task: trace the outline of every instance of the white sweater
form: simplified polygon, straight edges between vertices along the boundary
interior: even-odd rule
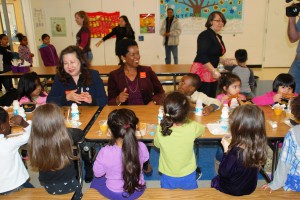
[[[1,160],[0,169],[0,193],[6,192],[14,189],[20,186],[26,182],[29,177],[29,175],[23,163],[20,155],[18,149],[23,145],[27,143],[30,135],[31,129],[31,123],[29,120],[29,126],[25,128],[25,132],[21,135],[15,137],[5,138],[3,134],[0,134],[0,162]]]

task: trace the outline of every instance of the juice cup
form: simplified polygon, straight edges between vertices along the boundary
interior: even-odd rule
[[[277,115],[281,115],[283,110],[284,109],[280,106],[275,106],[274,109],[274,114]]]
[[[106,134],[108,129],[107,121],[105,120],[100,120],[99,123],[100,130],[102,134]]]

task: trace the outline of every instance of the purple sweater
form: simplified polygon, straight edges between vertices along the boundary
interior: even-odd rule
[[[107,188],[112,191],[115,192],[123,192],[123,188],[124,182],[122,175],[123,168],[122,163],[122,148],[116,145],[110,146],[112,145],[108,145],[104,147],[103,147],[98,154],[95,162],[94,163],[93,169],[95,177],[102,177],[104,174],[107,180],[106,183]],[[141,168],[142,170],[143,166],[143,163],[147,161],[149,158],[149,153],[144,143],[140,142],[138,142],[139,148],[139,157]],[[144,178],[141,170],[140,178],[140,182],[141,184],[145,184]]]
[[[39,50],[41,55],[42,61],[43,59],[44,66],[56,66],[58,63],[58,57],[57,52],[54,46],[51,44],[48,45],[42,44]]]

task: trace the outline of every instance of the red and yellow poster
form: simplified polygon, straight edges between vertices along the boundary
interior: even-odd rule
[[[91,38],[102,38],[106,35],[111,32],[114,27],[118,26],[119,19],[120,15],[120,12],[107,13],[105,12],[95,12],[91,13],[87,13],[89,20],[89,26],[91,33]]]
[[[140,14],[140,33],[155,33],[155,14]]]

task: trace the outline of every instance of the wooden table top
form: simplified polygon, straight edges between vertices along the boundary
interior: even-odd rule
[[[167,65],[162,64],[164,65],[153,65],[152,68],[153,70],[157,75],[166,76],[180,75],[184,74],[189,73],[190,68],[191,64],[181,64],[175,65],[171,64]],[[55,65],[50,67],[32,67],[30,68],[30,72],[35,72],[41,77],[50,77],[55,75],[56,73],[56,69]],[[109,73],[114,70],[118,69],[120,67],[117,65],[108,65],[104,66],[91,66],[90,69],[93,69],[99,72],[100,75],[108,76]],[[17,78],[21,77],[24,73],[14,73],[11,71],[3,73],[0,76],[3,76]]]
[[[43,188],[25,188],[19,191],[8,195],[1,195],[1,200],[41,200],[45,199],[58,200],[62,200],[71,199],[74,193],[74,192],[66,194],[60,195],[54,195],[48,194],[46,190]]]
[[[82,130],[84,130],[87,126],[88,124],[96,113],[99,107],[97,106],[78,106],[79,111],[79,115],[80,119],[79,121],[82,123],[78,128]],[[67,119],[68,111],[69,107],[71,111],[71,109],[70,106],[65,106],[60,108],[62,108],[62,111],[66,119]],[[30,113],[26,113],[26,116],[27,120],[31,120],[33,116],[34,112]],[[13,111],[11,107],[9,107],[7,111],[10,116],[14,115],[13,114]],[[71,112],[70,110],[69,119],[71,119]]]
[[[110,138],[107,134],[101,134],[98,122],[101,120],[107,120],[108,114],[112,111],[116,109],[126,108],[133,110],[139,119],[140,122],[149,124],[153,124],[158,125],[158,118],[157,118],[159,106],[157,105],[150,106],[146,105],[141,106],[105,106],[92,126],[88,132],[85,138],[89,140],[101,141],[106,140]],[[280,116],[276,116],[270,106],[261,106],[265,114],[266,120],[270,120],[278,122],[278,128],[273,129],[267,121],[266,126],[267,137],[270,139],[282,139],[286,134],[290,127],[282,122],[285,117],[285,112]],[[209,123],[213,123],[219,121],[221,114],[221,110],[218,110],[207,116],[195,116],[193,113],[190,118],[204,125]],[[212,135],[206,126],[204,135],[200,139],[211,139],[213,140],[218,139],[222,139],[223,135]],[[149,135],[151,134],[147,134],[140,139],[149,140],[153,140],[154,136]]]
[[[30,67],[30,71],[27,73],[31,72],[35,72],[41,77],[53,77],[56,73],[56,67],[54,66],[50,67]],[[4,76],[14,78],[19,78],[25,73],[14,73],[11,71],[10,71],[0,74],[0,76]]]
[[[144,193],[139,199],[188,199],[192,200],[193,199],[200,199],[204,200],[209,199],[217,199],[228,200],[237,199],[242,200],[246,199],[265,200],[267,199],[272,200],[276,200],[288,198],[291,199],[299,199],[299,193],[295,192],[287,192],[280,189],[271,193],[260,188],[257,188],[253,193],[249,195],[239,196],[232,196],[221,192],[213,188],[200,188],[193,190],[181,190],[179,189],[171,190],[159,188],[147,188]],[[90,200],[107,199],[100,194],[97,190],[90,188],[84,192],[82,200]]]

